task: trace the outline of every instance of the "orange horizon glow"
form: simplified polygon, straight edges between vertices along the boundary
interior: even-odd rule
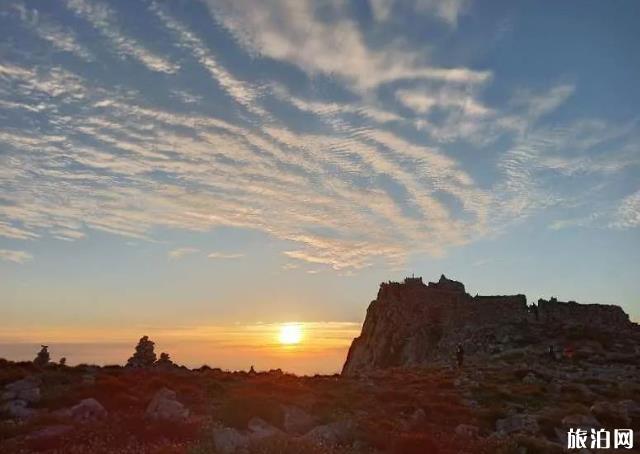
[[[280,369],[298,374],[334,373],[340,370],[352,339],[359,335],[361,324],[350,322],[284,322],[280,323],[263,323],[210,326],[186,326],[175,328],[128,327],[116,329],[62,328],[23,330],[0,330],[0,357],[15,360],[32,360],[36,353],[31,346],[43,343],[50,346],[53,362],[65,355],[68,365],[83,363],[98,364],[125,364],[140,337],[147,335],[155,344],[156,355],[167,351],[175,363],[197,368],[203,364],[230,370],[247,370],[253,364],[257,370]]]

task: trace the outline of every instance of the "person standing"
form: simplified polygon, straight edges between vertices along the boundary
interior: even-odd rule
[[[456,351],[456,356],[458,368],[460,368],[463,366],[464,356],[464,350],[462,344],[458,343]]]

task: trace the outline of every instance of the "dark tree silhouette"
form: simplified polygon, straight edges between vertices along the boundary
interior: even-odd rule
[[[131,358],[127,362],[127,367],[140,367],[144,368],[153,366],[156,361],[156,355],[154,351],[154,347],[155,343],[149,340],[148,336],[143,336],[139,341],[135,349],[136,350]]]

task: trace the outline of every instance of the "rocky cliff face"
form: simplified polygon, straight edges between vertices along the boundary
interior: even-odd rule
[[[438,282],[423,283],[421,278],[407,278],[403,283],[391,282],[381,284],[377,297],[369,306],[360,336],[353,340],[342,373],[347,376],[385,368],[403,366],[416,366],[450,359],[458,343],[462,343],[466,352],[473,355],[497,353],[505,348],[535,343],[559,342],[558,336],[564,328],[574,324],[589,328],[616,331],[630,329],[634,326],[620,307],[601,305],[583,305],[573,302],[565,303],[552,299],[548,301],[540,300],[538,306],[528,306],[525,295],[481,296],[470,297],[462,283],[448,279],[443,275]]]

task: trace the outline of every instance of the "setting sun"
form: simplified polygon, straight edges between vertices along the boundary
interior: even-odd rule
[[[302,336],[302,329],[300,325],[294,324],[285,324],[280,327],[279,338],[279,342],[284,345],[292,345],[300,343]]]

